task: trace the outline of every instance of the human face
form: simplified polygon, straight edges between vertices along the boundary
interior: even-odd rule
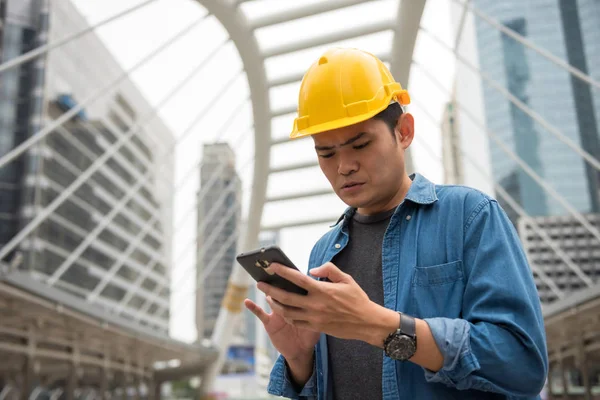
[[[381,120],[370,119],[361,123],[321,133],[313,136],[321,170],[329,181],[337,196],[348,205],[357,208],[360,214],[370,215],[391,209],[400,204],[407,192],[411,182],[405,170],[404,160],[405,152],[414,138],[414,120],[410,114],[405,113],[400,118],[392,135],[388,126]]]

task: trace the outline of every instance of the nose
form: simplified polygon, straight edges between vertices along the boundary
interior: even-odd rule
[[[343,176],[348,176],[358,171],[359,167],[358,163],[351,155],[343,154],[347,152],[341,151],[339,155],[338,173]]]

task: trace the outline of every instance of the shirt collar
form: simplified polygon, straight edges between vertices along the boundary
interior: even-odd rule
[[[405,198],[407,200],[420,205],[427,205],[435,203],[438,199],[435,188],[436,185],[420,174],[416,173],[410,175],[410,179],[413,181]],[[340,221],[350,219],[356,211],[356,208],[348,207],[335,223],[329,227],[333,227],[338,225]]]
[[[436,192],[435,184],[433,183],[423,176],[417,173],[410,175],[410,177],[413,182],[410,187],[405,199],[421,205],[426,205],[435,203],[438,199]]]

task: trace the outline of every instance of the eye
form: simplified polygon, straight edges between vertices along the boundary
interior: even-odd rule
[[[324,158],[329,158],[334,157],[332,156],[336,153],[329,153],[325,154],[320,154],[319,157]]]
[[[353,148],[357,150],[362,149],[368,146],[371,142],[369,141],[367,142],[364,143],[364,144],[353,146]]]

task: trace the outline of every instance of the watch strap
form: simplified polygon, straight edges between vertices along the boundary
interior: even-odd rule
[[[400,329],[401,333],[409,336],[414,337],[416,336],[416,323],[414,318],[410,316],[403,313],[399,313],[400,315]]]

